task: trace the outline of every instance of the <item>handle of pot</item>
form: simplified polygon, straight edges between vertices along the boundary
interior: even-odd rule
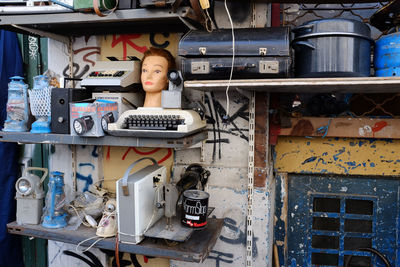
[[[296,50],[296,46],[298,49],[300,45],[301,46],[306,47],[310,49],[315,50],[315,47],[313,43],[305,41],[296,41],[298,42],[294,42],[292,45]]]
[[[43,174],[40,180],[40,184],[42,184],[48,173],[48,169],[47,168],[33,167],[27,167],[26,169],[25,167],[24,176],[26,176],[29,170],[30,171],[37,170],[39,171],[43,171]]]
[[[233,67],[234,71],[242,71],[249,68],[253,68],[257,67],[253,64],[244,64],[242,65],[234,65]],[[225,65],[216,64],[211,66],[211,68],[217,72],[219,71],[223,71],[230,70],[231,68],[231,66]]]
[[[296,27],[292,29],[292,32],[297,32],[303,30],[307,30],[308,32],[312,31],[312,30],[314,26],[314,24],[309,24],[307,25],[303,25]]]

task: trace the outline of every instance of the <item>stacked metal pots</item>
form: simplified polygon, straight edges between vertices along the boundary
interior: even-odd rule
[[[370,76],[371,56],[371,45],[375,44],[371,36],[370,28],[365,24],[359,21],[348,19],[324,19],[318,20],[310,21],[292,30],[294,34],[294,38],[292,42],[292,46],[295,50],[295,77],[361,77]]]

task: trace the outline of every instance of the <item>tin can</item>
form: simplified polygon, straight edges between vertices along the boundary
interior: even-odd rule
[[[184,226],[189,227],[195,229],[201,229],[207,227],[207,213],[208,209],[209,193],[199,190],[186,190],[183,194],[183,202],[182,209],[181,222]]]

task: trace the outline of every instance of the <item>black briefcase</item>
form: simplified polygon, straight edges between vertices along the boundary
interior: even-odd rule
[[[256,28],[234,29],[235,41],[235,51],[233,73],[232,79],[269,78],[288,77],[290,72],[291,59],[290,54],[290,32],[289,27],[275,27],[271,28]],[[229,79],[232,63],[232,33],[230,29],[225,29],[221,30],[216,30],[210,33],[205,31],[191,30],[180,39],[178,55],[182,57],[181,68],[185,80]]]

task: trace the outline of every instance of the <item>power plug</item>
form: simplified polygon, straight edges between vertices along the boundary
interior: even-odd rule
[[[203,10],[206,9],[210,8],[210,5],[209,0],[199,0],[200,4],[200,5]]]
[[[97,223],[92,216],[88,215],[85,215],[85,218],[88,223],[94,228],[98,227],[97,226]]]

